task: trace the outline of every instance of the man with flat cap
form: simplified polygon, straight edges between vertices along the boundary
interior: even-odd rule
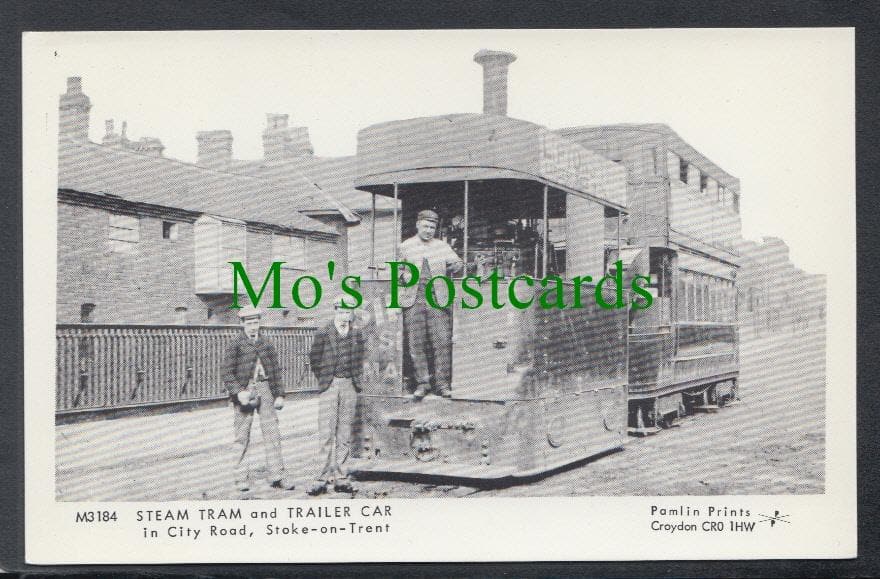
[[[346,463],[352,452],[352,430],[358,394],[362,387],[361,383],[365,356],[365,338],[362,330],[352,324],[353,311],[347,308],[340,297],[334,301],[334,319],[319,330],[315,335],[310,352],[310,367],[316,378],[320,389],[318,430],[320,443],[319,458],[320,472],[307,492],[311,495],[319,495],[332,488],[337,492],[353,493],[355,489],[350,480]]]
[[[277,412],[284,406],[284,389],[281,383],[277,354],[274,346],[260,334],[261,310],[251,306],[244,306],[238,313],[243,330],[226,349],[223,379],[233,405],[234,423],[233,463],[236,487],[238,491],[244,492],[250,489],[251,484],[246,457],[250,444],[250,436],[254,413],[259,413],[271,487],[287,490],[294,490],[293,480],[287,476],[282,455],[281,437]]]
[[[427,280],[434,276],[450,276],[460,273],[463,268],[463,261],[445,241],[434,237],[439,220],[438,214],[428,209],[418,212],[416,226],[417,234],[400,244],[400,259],[419,268],[419,282],[417,287],[406,288],[402,293],[400,302],[403,309],[403,318],[409,353],[413,363],[417,385],[412,397],[419,401],[431,391],[433,378],[433,391],[444,397],[451,397],[452,313],[450,308],[435,308],[425,301],[425,288]],[[435,304],[445,304],[448,300],[446,284],[441,283],[433,284]]]

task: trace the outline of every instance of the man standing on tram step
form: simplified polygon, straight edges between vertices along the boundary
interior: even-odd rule
[[[444,397],[451,397],[452,313],[450,308],[435,308],[425,302],[425,289],[427,280],[434,276],[444,275],[451,276],[463,271],[463,261],[445,241],[434,237],[439,218],[433,210],[423,210],[418,213],[416,226],[418,234],[400,243],[400,259],[418,267],[420,275],[418,286],[407,288],[402,292],[400,302],[403,309],[403,318],[410,356],[415,370],[417,386],[413,394],[414,399],[420,400],[431,391],[431,369],[433,369],[434,391]],[[445,304],[448,300],[448,289],[445,283],[435,283],[432,287],[436,305]],[[402,279],[405,284],[410,279]]]
[[[320,447],[318,460],[321,467],[320,473],[308,491],[309,495],[321,495],[331,486],[337,492],[353,493],[354,489],[345,464],[350,457],[352,444],[352,427],[356,408],[357,394],[361,389],[365,350],[365,338],[361,330],[352,324],[352,310],[345,307],[341,297],[334,301],[334,319],[316,333],[309,355],[311,369],[317,379],[320,390],[318,428]]]
[[[277,354],[274,346],[260,334],[261,310],[251,306],[244,306],[238,313],[243,330],[228,347],[225,354],[223,379],[233,404],[234,422],[233,464],[236,488],[241,492],[250,491],[251,483],[246,457],[250,444],[250,435],[255,411],[259,414],[271,487],[287,490],[294,490],[294,483],[286,474],[282,453],[281,437],[277,412],[284,406],[284,389],[281,383]]]

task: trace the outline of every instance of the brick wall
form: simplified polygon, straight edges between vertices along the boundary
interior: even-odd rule
[[[199,296],[194,293],[194,254],[193,223],[179,217],[139,215],[139,241],[124,252],[112,252],[109,237],[109,209],[58,202],[57,297],[56,315],[58,323],[80,323],[82,304],[90,303],[96,305],[89,318],[92,323],[161,324],[221,325],[238,323],[235,313],[229,310],[230,296]],[[330,287],[326,279],[326,262],[336,256],[336,244],[330,241],[306,239],[307,272],[286,272],[282,279],[282,301],[288,311],[266,309],[272,300],[267,294],[260,304],[266,312],[265,323],[273,326],[312,325],[328,315],[327,300],[332,300],[332,287],[338,287],[339,275]],[[291,284],[297,275],[315,271],[324,282],[325,292],[320,308],[300,312],[289,297]],[[259,289],[271,256],[271,234],[249,230],[247,234],[248,262],[246,266],[252,282]],[[177,239],[163,239],[163,221],[177,222]],[[177,308],[186,308],[186,313],[178,312]]]

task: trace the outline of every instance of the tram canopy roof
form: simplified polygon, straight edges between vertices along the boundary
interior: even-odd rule
[[[626,168],[537,124],[502,116],[477,114],[456,114],[394,121],[370,126],[358,132],[358,172],[355,182],[356,188],[387,196],[393,195],[393,184],[405,184],[472,180],[515,179],[533,181],[586,197],[619,210],[626,210]],[[406,191],[399,190],[401,197]]]

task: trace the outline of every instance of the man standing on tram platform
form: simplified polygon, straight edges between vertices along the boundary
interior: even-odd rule
[[[434,391],[444,397],[451,397],[452,319],[452,308],[435,308],[425,302],[425,288],[427,280],[434,276],[459,274],[463,269],[463,261],[445,241],[434,237],[439,220],[438,214],[429,209],[418,212],[416,227],[418,233],[400,244],[400,259],[419,267],[419,282],[416,287],[406,288],[402,295],[403,319],[408,345],[408,349],[415,371],[417,386],[413,394],[415,400],[420,400],[432,390],[432,368]],[[436,305],[448,302],[445,284],[435,283],[433,287]]]

